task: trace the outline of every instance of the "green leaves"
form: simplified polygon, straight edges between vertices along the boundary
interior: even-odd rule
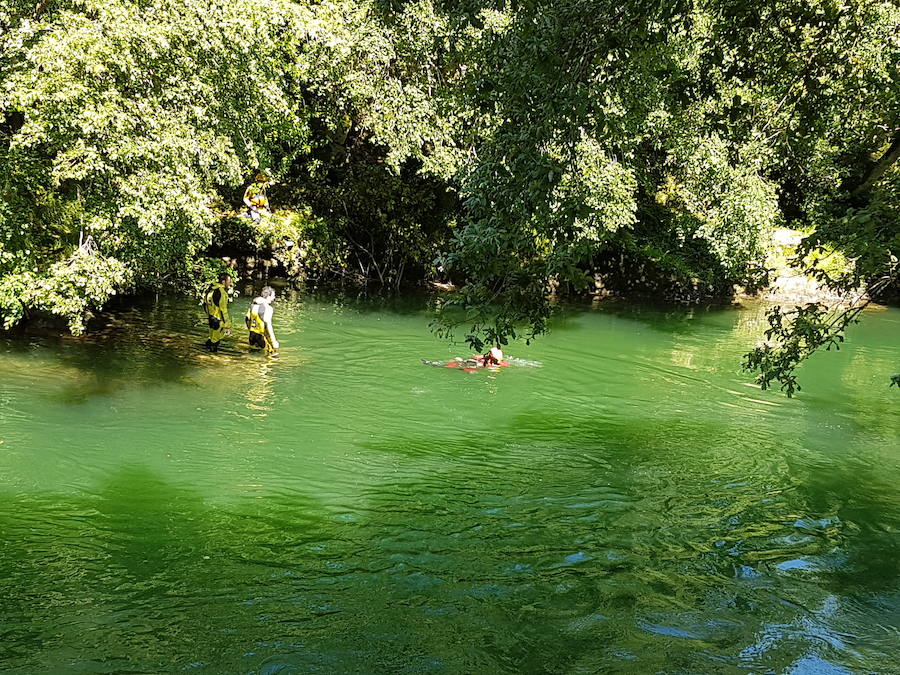
[[[844,250],[849,262],[840,274],[824,263],[810,270],[824,282],[843,289],[895,277],[900,190],[890,148],[900,126],[900,99],[896,95],[900,10],[888,0],[782,0],[763,4],[732,0],[657,3],[575,0],[492,3],[248,0],[199,5],[195,0],[119,0],[43,4],[41,14],[21,0],[0,0],[0,288],[0,314],[10,324],[30,306],[48,308],[75,321],[113,292],[151,284],[183,285],[239,200],[242,184],[259,167],[274,173],[273,203],[286,211],[253,231],[295,268],[302,238],[305,266],[324,274],[355,275],[396,285],[414,269],[419,277],[438,267],[463,288],[445,306],[442,327],[462,327],[473,346],[544,331],[554,297],[615,273],[632,290],[648,276],[664,277],[698,295],[759,283],[770,229],[783,223],[813,231],[801,255],[814,262],[813,249]],[[96,287],[76,284],[69,261],[81,234],[93,235],[109,263]],[[810,312],[784,326],[813,325]]]
[[[23,119],[18,128],[0,123],[0,191],[0,200],[15,216],[19,234],[8,228],[5,247],[27,253],[29,274],[6,284],[20,295],[3,301],[0,309],[7,325],[21,316],[22,303],[69,317],[78,331],[85,306],[101,306],[106,297],[132,283],[182,278],[189,272],[192,256],[210,242],[211,207],[218,185],[239,185],[247,172],[274,161],[273,148],[303,149],[309,134],[303,103],[284,71],[276,65],[285,46],[285,17],[301,22],[291,2],[240,2],[203,8],[184,0],[157,0],[147,4],[123,0],[110,3],[84,3],[41,16],[38,22],[25,20],[4,2],[0,12],[12,25],[1,46],[15,67],[0,70],[0,120]],[[79,267],[66,260],[80,231],[94,235],[108,259],[121,262],[99,269],[97,285],[76,284]],[[20,267],[0,266],[0,274],[21,275]],[[72,225],[59,229],[63,214]],[[41,292],[26,292],[35,283]]]
[[[455,304],[477,318],[468,332],[473,345],[487,335],[543,330],[550,307],[549,289],[581,288],[599,258],[615,256],[642,266],[615,270],[629,288],[648,266],[695,286],[699,282],[715,289],[760,285],[771,230],[782,223],[819,230],[807,240],[853,251],[855,276],[833,280],[843,290],[891,276],[888,262],[897,251],[896,232],[887,226],[900,203],[890,171],[857,207],[872,215],[870,221],[842,215],[849,205],[841,186],[860,171],[861,159],[883,145],[900,126],[900,108],[893,83],[900,54],[900,12],[894,3],[864,0],[841,4],[787,0],[762,5],[733,0],[681,3],[662,8],[644,3],[610,4],[589,0],[514,4],[504,31],[482,35],[467,105],[493,114],[484,118],[485,140],[462,174],[467,220],[446,260],[453,271],[469,282],[447,307],[444,326],[456,326]],[[812,321],[807,314],[785,325],[801,327]],[[589,17],[602,17],[604,25],[593,30]]]
[[[70,331],[76,335],[83,333],[89,310],[101,308],[106,300],[129,281],[129,273],[125,265],[119,260],[85,253],[79,250],[68,260],[55,263],[46,271],[19,268],[0,277],[0,307],[3,311],[3,327],[8,329],[32,308],[67,317]]]
[[[0,176],[0,213],[15,213],[16,225],[5,218],[5,250],[24,255],[39,273],[57,278],[52,266],[66,259],[81,231],[94,235],[106,255],[121,261],[131,272],[128,283],[183,282],[192,271],[193,258],[210,243],[222,195],[228,198],[258,168],[270,169],[297,191],[280,197],[295,202],[310,194],[316,206],[327,209],[331,186],[320,181],[349,160],[398,176],[408,161],[417,160],[423,177],[450,178],[461,165],[468,133],[461,131],[472,116],[457,103],[465,47],[456,38],[472,29],[455,23],[426,0],[388,12],[379,3],[339,1],[309,4],[278,0],[244,0],[208,5],[189,0],[112,1],[50,4],[40,16],[28,18],[34,7],[14,0],[0,0]],[[363,241],[358,229],[379,221],[378,240],[396,240],[383,250],[401,252],[396,261],[373,263],[382,270],[402,264],[405,250],[416,260],[431,260],[443,234],[426,241],[415,230],[425,219],[409,193],[371,221],[367,210],[358,208],[354,223],[331,217],[329,232],[319,231],[336,261],[342,255],[334,234]],[[20,317],[18,297],[0,307],[6,318]],[[359,202],[367,181],[349,182],[362,190],[340,198]],[[319,176],[300,188],[303,176]],[[49,303],[65,315],[65,303]],[[327,193],[320,199],[314,185]]]
[[[858,301],[836,308],[830,308],[821,303],[810,303],[785,311],[780,307],[774,307],[766,314],[770,326],[765,332],[766,341],[745,356],[744,366],[745,370],[760,372],[756,381],[764,391],[777,382],[789,398],[801,388],[797,381],[796,367],[817,350],[822,348],[839,350],[845,338],[843,333],[850,324],[857,323],[859,315],[868,304],[868,300]]]

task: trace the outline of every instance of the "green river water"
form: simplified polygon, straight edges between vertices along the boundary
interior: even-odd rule
[[[508,354],[540,363],[471,373],[422,365],[420,361],[469,354],[431,335],[426,300],[368,301],[332,296],[300,296],[279,301],[274,319],[283,350],[278,361],[245,352],[243,330],[224,355],[207,355],[197,346],[205,338],[195,303],[167,298],[116,315],[105,328],[86,338],[0,339],[0,670],[7,672],[416,673],[813,673],[900,672],[900,390],[886,386],[900,367],[900,310],[869,310],[840,353],[816,355],[801,371],[802,392],[795,400],[754,387],[739,362],[764,327],[761,309],[667,310],[618,304],[567,313],[539,342],[510,346]],[[232,314],[241,319],[247,297],[236,300]]]

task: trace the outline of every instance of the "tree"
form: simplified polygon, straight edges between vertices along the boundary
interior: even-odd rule
[[[291,209],[275,226],[249,232],[248,241],[305,234],[320,243],[320,259],[396,286],[411,269],[423,275],[435,264],[463,285],[438,318],[442,332],[463,328],[472,346],[541,334],[551,310],[548,292],[582,291],[594,283],[594,272],[612,270],[631,289],[650,288],[646,275],[697,298],[765,284],[764,256],[773,227],[786,223],[808,231],[801,257],[823,282],[842,289],[896,287],[898,202],[900,9],[887,0],[783,0],[762,4],[741,0],[507,0],[326,1],[238,0],[227,5],[184,0],[40,1],[0,0],[0,312],[7,327],[33,308],[60,314],[79,332],[88,309],[100,307],[112,293],[170,284],[182,287],[198,270],[243,181],[260,167],[277,176],[280,203]],[[748,360],[766,385],[790,374],[799,358],[841,333],[845,320],[828,323],[819,307],[792,324],[788,310],[773,315],[772,343]],[[819,263],[823,251],[842,250],[853,264],[839,274]],[[91,236],[98,250],[87,256],[78,243]]]
[[[608,248],[641,250],[651,261],[702,278],[756,285],[770,229],[783,222],[811,230],[804,253],[821,246],[842,247],[855,263],[849,275],[829,281],[846,290],[864,284],[888,285],[896,276],[896,189],[890,163],[896,158],[895,135],[898,128],[898,7],[888,2],[781,1],[762,5],[735,0],[674,3],[573,1],[511,3],[486,36],[469,88],[473,108],[488,109],[493,125],[462,181],[469,224],[459,232],[446,264],[469,280],[441,318],[446,331],[466,324],[472,346],[543,332],[550,309],[546,288],[550,280],[586,287],[594,258]],[[708,255],[699,261],[690,255],[702,241]],[[866,157],[884,146],[880,160]]]
[[[19,0],[0,0],[0,249],[0,313],[7,328],[33,308],[66,316],[74,333],[83,330],[85,311],[102,305],[112,292],[182,283],[193,274],[222,212],[222,195],[235,188],[258,168],[267,168],[279,177],[298,172],[317,174],[322,160],[312,150],[342,144],[351,133],[379,150],[379,158],[396,176],[408,157],[419,161],[428,175],[449,175],[454,169],[454,145],[448,139],[438,93],[430,95],[434,78],[447,78],[432,61],[434,43],[445,38],[445,27],[424,1],[392,15],[390,26],[375,4],[338,1],[304,5],[284,0],[241,0],[225,4],[178,0],[25,3]],[[103,257],[91,280],[79,278],[76,251],[81,236],[93,236]],[[328,161],[339,166],[343,161],[338,153]]]
[[[239,182],[250,168],[276,162],[271,147],[302,147],[308,140],[308,127],[301,100],[293,93],[289,74],[275,67],[285,47],[291,12],[289,2],[238,3],[209,7],[182,0],[160,0],[148,3],[120,2],[41,3],[33,14],[24,3],[0,3],[0,23],[4,25],[2,85],[0,167],[5,179],[0,194],[2,258],[0,270],[0,309],[7,327],[29,306],[67,316],[74,333],[83,329],[83,309],[100,306],[109,294],[128,285],[151,286],[185,273],[209,238],[215,185]],[[93,236],[108,265],[94,269],[99,284],[89,288],[82,282],[69,283],[79,234]]]

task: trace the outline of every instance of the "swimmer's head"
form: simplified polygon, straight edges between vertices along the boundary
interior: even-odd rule
[[[503,353],[499,345],[491,348],[482,358],[482,362],[484,366],[493,365],[498,365],[503,358]]]

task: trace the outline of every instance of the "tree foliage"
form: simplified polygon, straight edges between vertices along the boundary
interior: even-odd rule
[[[900,125],[898,113],[898,9],[891,2],[779,2],[762,5],[740,1],[611,3],[592,0],[569,1],[508,3],[504,18],[485,38],[478,78],[471,86],[475,102],[492,112],[494,123],[463,181],[469,223],[459,234],[447,262],[470,281],[454,302],[465,310],[447,313],[446,326],[469,325],[468,337],[475,346],[525,331],[527,336],[543,331],[550,308],[546,295],[548,279],[586,287],[595,255],[611,247],[701,277],[757,286],[771,228],[784,222],[816,231],[806,245],[855,243],[867,249],[854,269],[861,280],[883,272],[895,247],[896,222],[885,212],[884,227],[840,232],[855,180],[865,175],[866,155],[878,151]],[[858,200],[858,209],[898,203],[883,190],[892,179],[889,171]],[[585,166],[604,167],[605,179],[583,170]]]
[[[900,8],[887,0],[674,0],[462,0],[327,0],[322,2],[157,0],[0,1],[0,312],[7,327],[32,307],[61,314],[79,331],[85,312],[114,292],[185,281],[203,270],[202,253],[225,240],[269,244],[323,271],[373,278],[390,285],[439,270],[461,286],[438,319],[442,331],[460,330],[474,346],[542,333],[551,309],[548,291],[583,290],[613,264],[629,289],[640,289],[649,275],[700,295],[765,284],[764,260],[772,228],[788,224],[808,232],[799,256],[823,282],[840,289],[896,287],[900,140]],[[768,351],[747,359],[766,385],[777,380],[791,390],[793,366],[832,335],[820,308],[774,313]],[[260,167],[275,175],[272,197],[286,210],[265,226],[231,226],[243,184]],[[72,282],[84,265],[76,245],[90,234],[100,248],[90,285]],[[820,250],[842,250],[851,264],[839,275],[817,263]]]
[[[439,21],[425,22],[427,5],[394,14],[389,27],[370,3],[332,2],[302,4],[281,0],[242,0],[226,3],[180,0],[46,1],[39,4],[2,0],[0,10],[0,309],[6,327],[18,320],[27,308],[45,309],[69,318],[74,331],[81,329],[84,309],[101,306],[113,289],[139,288],[184,280],[194,272],[199,254],[209,245],[222,208],[221,199],[261,166],[280,176],[294,172],[320,173],[324,148],[330,166],[342,166],[348,137],[367,144],[385,166],[395,171],[411,157],[437,176],[453,173],[454,157],[439,111],[440,98],[426,95],[432,75],[409,65],[412,58],[427,61],[440,29]],[[94,237],[107,264],[94,270],[106,280],[91,291],[57,277],[77,267],[74,255],[80,236]]]

